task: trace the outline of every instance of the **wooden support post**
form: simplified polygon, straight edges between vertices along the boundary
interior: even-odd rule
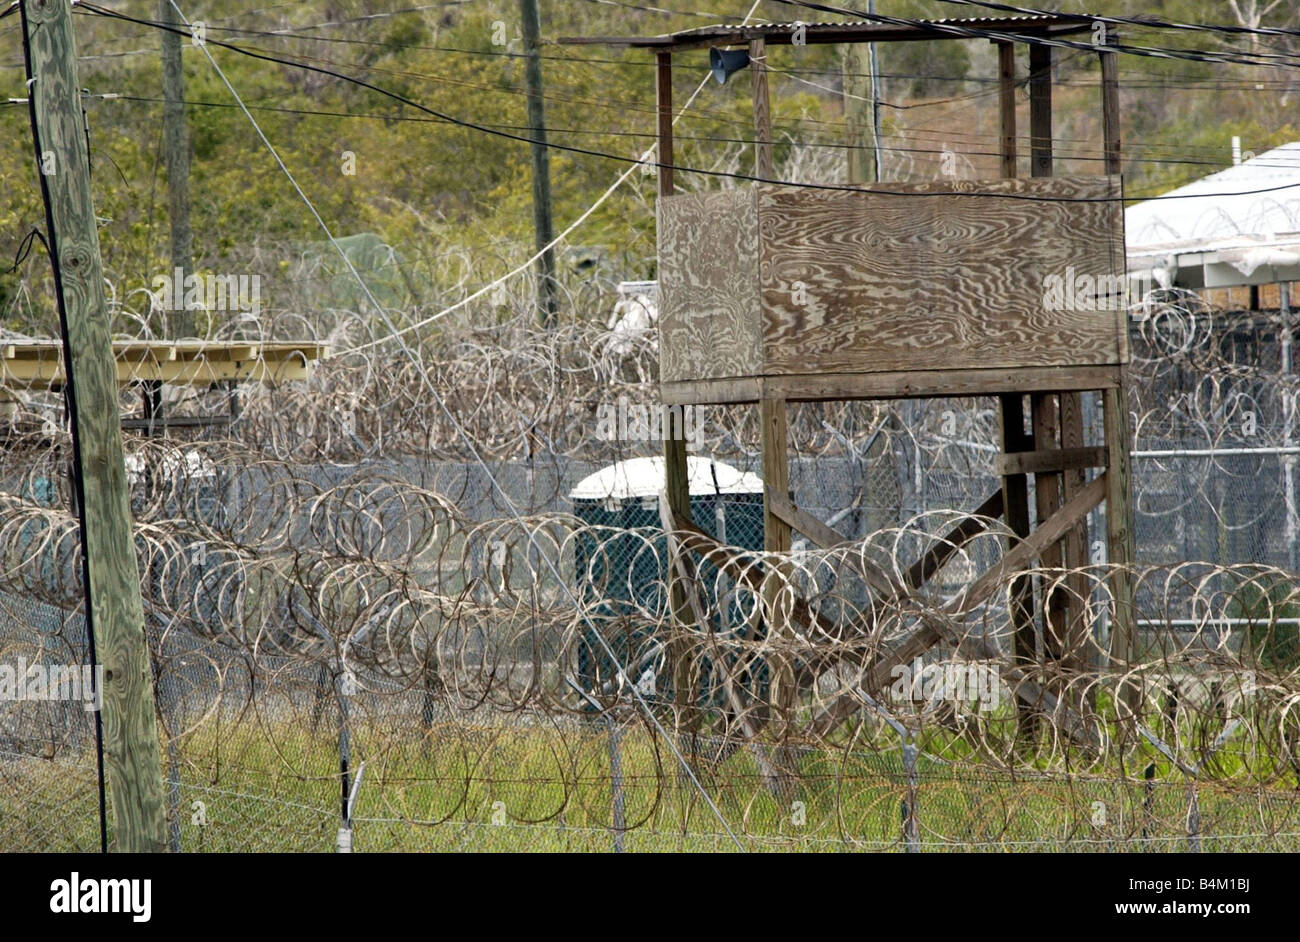
[[[766,180],[774,180],[771,119],[766,60],[766,43],[760,38],[750,42],[749,50],[753,105],[753,112],[756,146],[756,176]]]
[[[661,52],[656,55],[657,129],[658,162],[659,166],[657,171],[658,193],[660,197],[673,195],[674,189],[673,161],[674,157],[673,124],[672,58],[671,53]]]
[[[775,503],[789,501],[788,433],[786,401],[781,399],[762,399],[760,403],[762,474],[764,485],[764,550],[771,553],[788,553],[791,548],[791,526],[775,511]],[[780,567],[770,567],[766,574],[763,587],[764,607],[768,615],[767,636],[779,641],[770,663],[772,692],[771,701],[775,708],[779,728],[784,728],[797,702],[797,691],[792,660],[780,642],[789,635],[789,627],[784,616],[789,590],[784,577],[788,574]]]
[[[1136,632],[1132,576],[1128,568],[1134,561],[1133,535],[1130,496],[1130,430],[1126,391],[1123,385],[1103,391],[1103,403],[1105,434],[1109,457],[1107,472],[1108,488],[1106,502],[1108,561],[1111,566],[1110,589],[1114,604],[1111,626],[1110,656],[1121,670],[1136,662],[1139,655]],[[1125,691],[1126,699],[1132,707],[1137,690],[1129,686]]]
[[[1044,639],[1045,655],[1059,667],[1077,667],[1076,659],[1085,646],[1078,632],[1086,630],[1082,595],[1087,589],[1081,577],[1073,577],[1064,583],[1051,586],[1044,601],[1045,614]],[[1052,96],[1052,47],[1035,45],[1030,48],[1030,105],[1031,175],[1037,177],[1050,177],[1054,171]],[[1036,448],[1041,452],[1052,448],[1075,449],[1084,447],[1081,400],[1077,391],[1063,391],[1055,395],[1036,394],[1033,398],[1033,420]],[[1039,521],[1046,519],[1079,491],[1087,480],[1081,468],[1062,472],[1040,473],[1035,476],[1036,506]],[[1042,562],[1048,568],[1073,568],[1086,563],[1087,525],[1085,520],[1074,527],[1062,542],[1045,553]]]
[[[694,684],[691,678],[689,644],[685,627],[690,621],[688,586],[684,585],[673,567],[667,574],[671,617],[669,628],[668,653],[673,685],[676,727],[679,735],[697,721]],[[673,160],[673,110],[671,53],[661,52],[656,55],[658,181],[658,193],[661,198],[674,195]],[[690,521],[692,517],[689,487],[686,444],[683,436],[672,437],[672,423],[664,422],[665,493],[668,505],[674,516]]]
[[[1001,169],[1004,177],[1016,177],[1017,157],[1014,72],[1014,46],[1008,43],[999,46],[999,77],[1001,124]],[[1013,581],[1010,599],[1013,634],[1012,663],[1024,667],[1033,662],[1036,650],[1036,640],[1033,616],[1033,590],[1031,578],[1024,576]],[[1033,450],[1035,446],[1025,432],[1024,398],[1020,393],[1000,395],[1001,427],[1001,451],[1006,454]],[[1022,541],[1030,532],[1027,477],[1023,474],[1003,475],[1003,498],[1004,520],[1009,529]],[[1029,733],[1032,728],[1031,714],[1018,701],[1017,706],[1018,723],[1022,732]],[[1007,551],[1016,548],[1014,542]]]
[[[1017,175],[1017,127],[1015,93],[1015,45],[1009,42],[998,42],[999,68],[999,92],[1001,149],[1001,174],[1003,178],[1014,179]]]
[[[1036,655],[1036,635],[1033,614],[1033,581],[1026,575],[1013,581],[1010,598],[1012,630],[1012,664],[1025,668],[1034,662]],[[1020,541],[1030,534],[1027,476],[1023,474],[1008,474],[1003,477],[1004,522]],[[1019,394],[1005,394],[1000,397],[1002,451],[1007,454],[1033,450],[1033,445],[1024,430],[1024,397]],[[1028,734],[1033,730],[1030,715],[1018,702],[1018,723],[1022,732]],[[1016,547],[1014,540],[1008,547],[1008,552]]]
[[[1109,453],[1108,475],[1109,485],[1106,507],[1108,561],[1113,568],[1110,574],[1110,589],[1114,604],[1111,626],[1110,657],[1122,669],[1139,658],[1132,574],[1128,568],[1135,560],[1129,469],[1131,440],[1126,385],[1121,374],[1120,385],[1103,392],[1104,433]],[[1115,51],[1104,50],[1099,53],[1101,81],[1105,166],[1106,172],[1115,175],[1122,174],[1122,152],[1119,104],[1118,65]],[[1135,685],[1126,685],[1119,693],[1132,709],[1142,695]],[[1120,324],[1123,353],[1127,359],[1127,313],[1121,306]],[[1116,43],[1119,37],[1112,26],[1107,26],[1107,45]]]
[[[170,30],[161,30],[163,109],[163,144],[168,186],[168,218],[170,230],[170,261],[172,270],[166,274],[177,281],[173,297],[184,298],[184,280],[193,272],[193,239],[189,183],[190,169],[190,155],[184,98],[184,83],[181,34]],[[195,315],[182,305],[179,310],[172,311],[169,336],[181,338],[194,336],[196,330]],[[159,0],[159,21],[176,29],[185,29],[170,0]]]
[[[520,0],[527,95],[527,106],[532,166],[532,186],[536,253],[540,253],[537,262],[539,319],[544,327],[554,327],[557,313],[554,250],[551,246],[554,238],[549,158],[546,129],[541,59],[540,16],[538,0]]]
[[[1115,52],[1102,50],[1099,54],[1101,77],[1102,104],[1105,168],[1107,174],[1118,175],[1122,173],[1121,135],[1119,113],[1118,65]],[[1107,25],[1107,43],[1118,42],[1118,36],[1113,26]]]
[[[1035,177],[1051,177],[1053,172],[1052,131],[1052,74],[1053,51],[1052,47],[1035,44],[1029,47],[1029,72],[1031,163],[1031,175]]]
[[[847,181],[851,184],[863,184],[871,179],[871,157],[873,142],[870,108],[869,59],[866,45],[861,43],[848,43],[841,46],[842,66],[842,93],[846,130]]]
[[[1086,616],[1086,600],[1092,588],[1083,573],[1074,573],[1065,582],[1066,621],[1062,637],[1064,660],[1062,666],[1073,673],[1086,668],[1089,651],[1090,626]],[[1075,392],[1062,392],[1059,397],[1062,450],[1066,454],[1089,450],[1084,444],[1083,410],[1081,394]],[[1088,522],[1085,516],[1065,537],[1062,548],[1063,565],[1070,569],[1078,569],[1089,564]],[[1062,502],[1069,502],[1087,485],[1087,478],[1083,467],[1064,467],[1062,477]]]
[[[135,557],[117,397],[117,386],[90,178],[69,1],[65,0],[21,0],[30,106],[62,330],[81,529],[87,619],[102,667],[102,717],[106,773],[113,807],[115,848],[126,852],[158,852],[166,848],[161,760],[138,570]]]

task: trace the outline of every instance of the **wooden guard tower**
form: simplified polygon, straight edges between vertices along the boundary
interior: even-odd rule
[[[1110,656],[1121,665],[1133,657],[1132,583],[1125,566],[1133,561],[1128,455],[1131,446],[1122,366],[1129,360],[1126,304],[1116,294],[1125,274],[1117,71],[1113,33],[1099,43],[1091,16],[1054,15],[935,21],[904,26],[871,22],[707,27],[647,38],[586,38],[563,41],[651,49],[657,57],[661,396],[665,404],[758,403],[761,415],[766,550],[790,551],[792,528],[822,547],[848,541],[792,502],[787,479],[787,402],[798,401],[994,396],[1001,404],[1001,488],[972,512],[1002,519],[1019,538],[994,567],[966,587],[965,610],[978,605],[1030,564],[1070,568],[1088,564],[1087,514],[1104,502],[1113,607]],[[942,40],[993,41],[999,54],[1001,179],[816,188],[787,186],[774,179],[766,57],[768,47],[791,42],[811,44]],[[748,49],[756,145],[755,181],[734,189],[674,195],[672,69],[674,54],[731,46]],[[1099,58],[1104,152],[1095,176],[1053,177],[1051,39],[1086,33]],[[1082,670],[1090,629],[1082,612],[1089,588],[1079,583],[1049,592],[1040,643],[1059,671]],[[1026,577],[1012,583],[1015,660],[1026,668],[1019,696],[1041,707],[1052,698],[1029,679],[1036,656],[1032,582]],[[894,597],[917,590],[980,527],[968,520],[916,562],[902,585],[867,582]],[[703,537],[690,520],[685,444],[665,441],[667,500],[676,529]],[[924,617],[915,633],[874,662],[874,680],[952,637]],[[1029,98],[1029,177],[1021,178],[1017,149],[1016,88],[1027,83]],[[1085,442],[1080,393],[1101,391],[1105,441]],[[1049,303],[1051,279],[1072,283],[1082,275],[1111,288],[1061,304]],[[773,701],[792,705],[798,679],[774,670]],[[852,706],[835,704],[813,726],[828,731]],[[1027,46],[1027,80],[1016,80],[1016,46]],[[690,612],[675,586],[672,603],[687,622]],[[1035,507],[1031,516],[1026,477],[1035,476]]]

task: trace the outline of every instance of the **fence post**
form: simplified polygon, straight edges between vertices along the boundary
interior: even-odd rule
[[[917,747],[904,735],[902,742],[902,754],[907,786],[906,798],[903,807],[903,833],[906,853],[916,853],[920,851],[919,826],[917,812],[918,788]]]
[[[611,779],[613,843],[614,853],[625,853],[625,838],[626,824],[620,746],[621,732],[615,719],[607,714],[605,718],[608,730]]]

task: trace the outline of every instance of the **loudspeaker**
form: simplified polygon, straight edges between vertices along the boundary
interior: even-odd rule
[[[750,61],[749,53],[745,50],[723,50],[715,47],[710,49],[709,60],[712,73],[718,84],[725,84],[730,75],[748,66]]]

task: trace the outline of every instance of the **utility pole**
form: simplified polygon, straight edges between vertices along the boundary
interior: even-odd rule
[[[883,180],[879,88],[879,72],[875,43],[848,43],[843,46],[842,67],[843,106],[845,113],[848,138],[848,180],[851,185]],[[875,15],[875,1],[869,0],[868,15]],[[868,147],[871,152],[870,170],[867,155]]]
[[[554,327],[556,318],[556,294],[554,250],[549,245],[554,240],[549,163],[549,152],[547,148],[540,50],[540,14],[538,0],[520,0],[526,76],[529,135],[531,140],[534,222],[536,251],[541,253],[537,263],[539,314],[543,327]]]
[[[192,273],[193,241],[189,185],[190,163],[189,143],[184,102],[184,82],[182,60],[182,39],[180,33],[165,29],[161,31],[163,106],[163,145],[168,184],[168,199],[170,230],[170,278],[180,278],[173,298],[184,298],[184,279]],[[181,310],[171,312],[171,335],[176,338],[194,336],[196,328],[194,314],[184,310],[183,304]],[[176,29],[185,29],[170,0],[159,0],[159,21]]]
[[[76,491],[82,542],[82,573],[86,596],[85,615],[103,672],[100,686],[105,766],[112,800],[116,849],[125,852],[158,852],[166,846],[160,750],[123,455],[116,377],[91,189],[69,0],[21,0],[28,98],[63,340],[66,396],[71,419]]]

